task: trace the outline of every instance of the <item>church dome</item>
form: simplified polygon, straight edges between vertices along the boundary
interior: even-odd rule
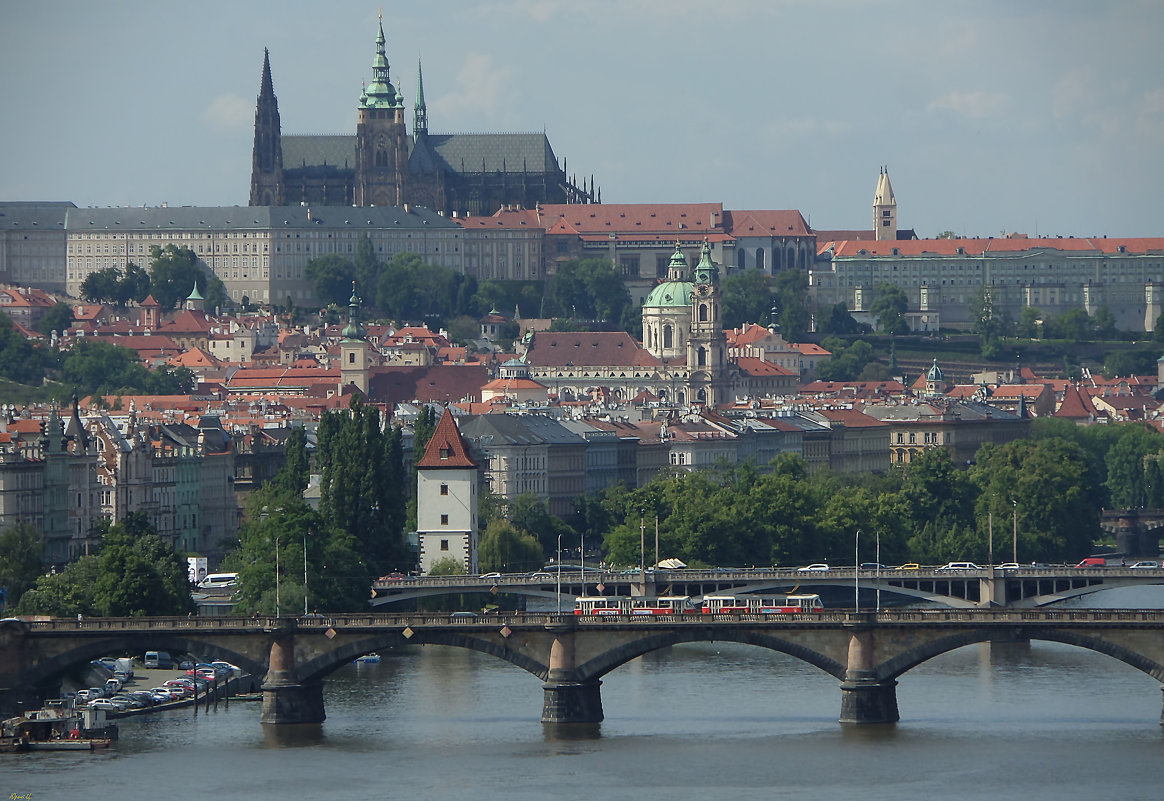
[[[643,304],[644,308],[690,307],[693,287],[692,283],[683,281],[667,281],[656,286],[647,297]]]

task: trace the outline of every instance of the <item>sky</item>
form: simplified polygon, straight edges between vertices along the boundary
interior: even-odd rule
[[[722,203],[726,209],[798,209],[816,229],[872,228],[872,199],[881,167],[887,166],[898,205],[899,225],[928,238],[948,229],[960,235],[1164,236],[1164,3],[1157,0],[980,0],[976,2],[806,0],[381,0],[391,81],[402,85],[410,128],[420,59],[431,133],[545,132],[569,175],[595,182],[605,203]],[[268,48],[284,134],[354,134],[361,81],[371,80],[379,4],[342,0],[198,0],[0,0],[0,201],[68,200],[80,206],[241,205],[248,203],[254,119],[264,48]]]

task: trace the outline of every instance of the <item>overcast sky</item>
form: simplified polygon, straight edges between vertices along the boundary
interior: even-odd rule
[[[871,204],[880,166],[887,164],[899,206],[899,223],[926,237],[947,229],[973,236],[1015,231],[1045,235],[1164,236],[1164,2],[1132,1],[863,2],[859,0],[376,0],[382,3],[392,81],[402,84],[411,129],[418,57],[422,59],[431,133],[544,131],[570,174],[595,178],[606,203],[722,202],[729,209],[799,209],[816,228],[872,228]],[[361,81],[371,78],[378,3],[328,0],[202,0],[182,3],[153,0],[0,0],[0,200],[69,200],[81,205],[246,205],[263,48],[268,47],[284,134],[354,134]]]

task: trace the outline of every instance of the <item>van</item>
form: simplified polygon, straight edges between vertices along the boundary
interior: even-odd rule
[[[144,667],[149,668],[169,670],[173,668],[173,661],[171,656],[168,652],[162,651],[148,651],[144,653],[143,663]]]
[[[1077,568],[1083,568],[1106,567],[1106,560],[1102,557],[1089,557],[1082,560],[1074,566]]]
[[[209,574],[199,582],[197,586],[201,589],[220,589],[233,587],[237,584],[238,573],[213,573]]]

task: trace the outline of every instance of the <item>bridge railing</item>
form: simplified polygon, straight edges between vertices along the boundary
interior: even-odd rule
[[[462,627],[479,630],[507,626],[549,626],[610,627],[618,625],[683,624],[692,626],[733,623],[789,623],[846,625],[936,623],[1004,624],[1011,623],[1164,623],[1164,609],[1056,609],[1043,607],[1038,609],[906,609],[855,611],[851,609],[833,609],[820,612],[788,614],[732,614],[618,615],[576,616],[571,613],[537,612],[477,613],[349,613],[315,616],[278,618],[269,616],[84,618],[82,622],[71,618],[38,618],[21,620],[32,631],[76,634],[127,631],[146,633],[150,631],[202,633],[229,630],[297,630],[305,632],[355,628]]]

